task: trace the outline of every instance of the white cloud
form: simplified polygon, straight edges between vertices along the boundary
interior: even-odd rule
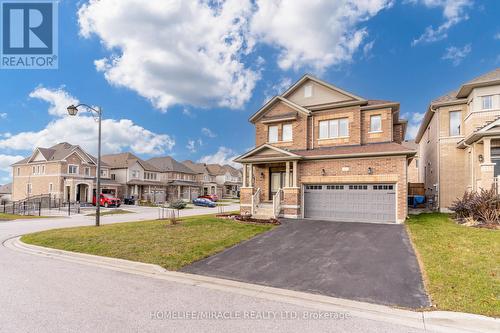
[[[267,43],[280,49],[278,61],[280,68],[285,69],[305,67],[320,72],[331,66],[351,61],[353,54],[360,46],[363,40],[368,34],[367,29],[358,25],[376,15],[380,11],[393,5],[393,0],[367,0],[357,1],[351,0],[323,1],[297,0],[291,1],[269,0],[257,0],[258,10],[252,20],[251,30],[256,40]]]
[[[471,51],[472,49],[470,44],[466,44],[463,48],[460,48],[453,46],[447,48],[445,53],[442,57],[443,60],[449,60],[452,62],[453,66],[458,66],[467,56]]]
[[[416,112],[415,113],[409,114],[408,113],[404,115],[408,120],[408,124],[406,136],[407,139],[413,139],[415,138],[421,123],[425,115],[425,112],[420,113]]]
[[[7,113],[0,113],[0,119],[6,119],[7,117]]]
[[[413,39],[412,45],[414,46],[420,43],[426,43],[438,41],[447,38],[449,29],[460,22],[469,19],[466,10],[473,6],[473,0],[407,0],[408,3],[412,3],[414,4],[419,3],[429,8],[441,8],[443,11],[443,16],[446,21],[436,28],[432,26],[428,26],[423,34],[414,40]]]
[[[188,117],[191,118],[195,118],[195,114],[189,109],[187,108],[183,108],[182,113]]]
[[[213,131],[208,128],[202,128],[201,133],[210,138],[213,138],[217,137],[217,134],[213,132]]]
[[[11,170],[11,165],[14,163],[19,161],[23,159],[25,157],[18,155],[10,155],[0,154],[0,171],[6,172],[10,172]]]
[[[187,149],[192,153],[196,152],[196,144],[195,140],[188,140],[188,144],[186,146]]]
[[[264,103],[268,102],[270,99],[277,95],[281,94],[292,85],[292,81],[289,77],[286,77],[282,78],[274,84],[268,86],[264,93],[265,98]]]
[[[217,152],[211,155],[206,155],[200,158],[198,162],[202,163],[213,164],[222,164],[220,165],[228,164],[234,167],[241,167],[240,163],[235,163],[233,160],[238,156],[235,151],[226,147],[222,146],[218,148]]]
[[[108,57],[95,61],[97,70],[103,72],[109,83],[130,88],[149,100],[157,108],[164,110],[175,104],[187,104],[199,106],[215,105],[239,109],[250,97],[256,81],[259,77],[258,70],[249,68],[243,62],[243,57],[251,51],[251,47],[247,42],[248,19],[251,15],[253,6],[250,0],[205,1],[159,0],[92,0],[80,7],[78,14],[81,35],[88,38],[94,33],[111,53]]]
[[[38,87],[29,95],[34,98],[39,98],[50,103],[49,113],[56,116],[45,128],[39,131],[22,132],[8,136],[4,135],[0,142],[0,149],[17,150],[31,150],[36,146],[47,147],[65,141],[82,146],[86,150],[94,154],[97,150],[97,125],[93,117],[84,114],[73,117],[68,116],[60,117],[64,113],[57,111],[69,100],[78,101],[61,88],[53,89]],[[140,154],[163,154],[173,148],[175,142],[168,134],[157,134],[135,124],[129,119],[114,120],[105,118],[102,122],[102,148],[104,153],[113,153],[128,149]]]
[[[499,40],[500,40],[500,31],[498,34],[497,32],[494,36],[494,39]]]
[[[373,40],[371,41],[366,43],[363,47],[363,57],[366,59],[371,59],[373,56],[372,52],[374,45],[375,41]]]
[[[64,86],[57,89],[50,89],[40,86],[33,91],[28,96],[32,98],[40,99],[49,103],[50,105],[48,112],[51,115],[59,116],[63,116],[67,115],[67,107],[70,105],[74,105],[78,104],[78,100],[67,93],[64,89]]]

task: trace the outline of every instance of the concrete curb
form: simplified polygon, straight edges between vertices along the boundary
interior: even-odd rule
[[[157,279],[228,292],[306,307],[323,311],[349,312],[351,316],[361,318],[392,323],[435,332],[463,332],[474,333],[478,332],[487,333],[500,332],[500,320],[484,316],[462,313],[442,311],[426,312],[418,312],[393,308],[386,306],[294,291],[223,279],[180,272],[168,271],[157,265],[66,251],[54,249],[23,243],[18,236],[4,241],[3,245],[8,248],[31,255],[35,255],[129,273]]]

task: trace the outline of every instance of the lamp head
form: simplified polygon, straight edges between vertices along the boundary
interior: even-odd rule
[[[67,111],[70,116],[76,116],[78,112],[77,106],[76,108],[74,105],[71,105],[67,107]]]

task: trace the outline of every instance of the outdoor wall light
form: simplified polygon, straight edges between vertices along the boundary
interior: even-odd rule
[[[372,169],[374,168],[369,167],[368,170],[368,174],[371,175],[372,175],[374,170]]]
[[[482,154],[481,153],[478,157],[479,162],[482,163],[484,162],[484,158]]]
[[[264,175],[265,176],[263,172],[260,173],[261,180],[264,179]]]
[[[321,172],[322,176],[325,176],[326,174],[326,172],[324,168],[323,168]]]

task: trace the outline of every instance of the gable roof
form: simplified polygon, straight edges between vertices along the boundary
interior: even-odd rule
[[[209,173],[208,172],[208,171],[205,164],[201,163],[196,163],[190,160],[186,160],[181,162],[183,164],[190,169],[199,174]]]
[[[51,162],[62,161],[74,153],[76,153],[93,164],[97,164],[97,159],[92,155],[88,153],[84,150],[78,145],[73,145],[69,143],[65,142],[61,142],[49,148],[37,147],[31,155],[13,164],[13,165],[17,165],[29,163],[35,157],[38,152],[45,158],[47,162]],[[103,161],[102,166],[109,166]]]
[[[159,157],[148,159],[147,162],[163,172],[171,171],[176,172],[191,174],[198,174],[188,167],[169,156]]]
[[[290,101],[290,100],[286,99],[281,96],[275,96],[250,117],[249,120],[251,122],[255,122],[259,117],[260,116],[271,107],[277,103],[282,102],[291,108],[306,115],[312,114],[310,113],[312,112],[303,107]]]
[[[268,161],[276,159],[283,160],[294,160],[302,158],[298,155],[289,151],[273,146],[269,144],[263,144],[236,158],[234,161],[239,163],[264,160]],[[261,156],[259,158],[258,153],[264,151],[269,151],[265,157]]]
[[[131,166],[137,162],[142,166],[144,170],[148,171],[159,172],[160,170],[154,166],[129,152],[124,153],[112,154],[105,155],[100,158],[112,168],[127,168]]]
[[[326,87],[332,90],[334,90],[351,98],[354,100],[363,101],[365,101],[365,99],[344,90],[331,84],[311,75],[312,74],[306,74],[301,78],[289,88],[281,95],[285,98],[289,96],[299,87],[305,82],[309,80],[310,80]]]
[[[10,184],[0,185],[0,194],[11,194],[12,192],[12,183],[8,183]]]

